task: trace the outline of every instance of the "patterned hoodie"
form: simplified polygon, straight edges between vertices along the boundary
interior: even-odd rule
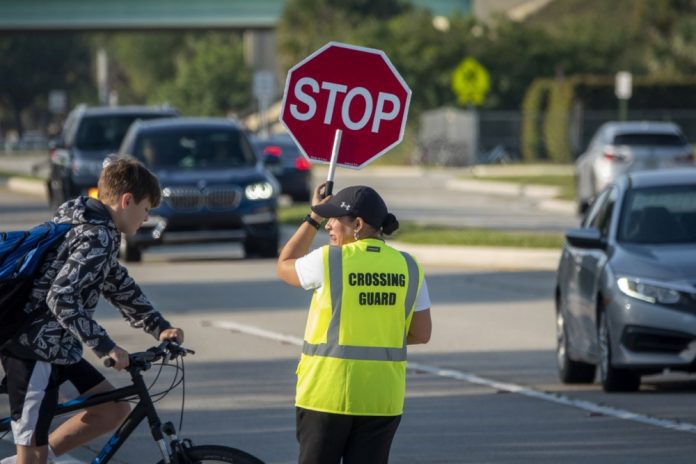
[[[26,312],[35,312],[36,317],[28,328],[17,335],[6,349],[12,355],[22,358],[35,359],[63,365],[76,363],[82,356],[82,342],[101,358],[114,348],[115,344],[102,327],[92,318],[101,294],[121,312],[122,316],[135,328],[142,328],[156,338],[162,330],[170,327],[169,323],[156,311],[126,270],[117,260],[121,236],[102,202],[84,197],[80,197],[62,205],[55,214],[54,222],[73,224],[64,239],[54,249],[48,252],[35,281],[30,299],[25,308]]]

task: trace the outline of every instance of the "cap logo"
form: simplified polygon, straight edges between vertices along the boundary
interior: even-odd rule
[[[351,206],[351,205],[344,202],[342,202],[340,206],[342,208],[348,211],[350,210]]]

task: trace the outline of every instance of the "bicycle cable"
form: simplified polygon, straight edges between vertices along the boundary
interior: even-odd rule
[[[171,383],[168,387],[159,392],[150,395],[154,403],[158,402],[166,396],[170,392],[183,382],[183,374],[181,378],[178,376],[182,369],[178,364],[178,357],[176,365],[167,363],[162,364],[175,369],[175,373]]]
[[[182,356],[181,361],[181,373],[182,377],[181,381],[182,385],[182,394],[181,405],[179,425],[178,429],[180,433],[183,426],[183,421],[185,402],[186,392],[185,375],[185,371],[184,360]],[[179,363],[179,359],[177,359],[177,367]]]

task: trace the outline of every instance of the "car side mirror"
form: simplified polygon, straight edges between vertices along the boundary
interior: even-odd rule
[[[59,149],[64,149],[65,147],[65,143],[63,138],[61,137],[57,137],[52,139],[49,141],[49,148],[50,150]]]
[[[574,228],[576,229],[571,229],[566,232],[565,237],[568,243],[572,246],[585,249],[604,249],[606,246],[606,242],[603,238],[600,231],[595,228]]]
[[[71,162],[70,155],[69,151],[62,147],[51,147],[49,156],[52,163],[65,167],[69,167]]]

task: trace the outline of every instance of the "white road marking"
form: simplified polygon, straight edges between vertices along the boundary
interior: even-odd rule
[[[572,407],[594,413],[672,430],[691,433],[696,433],[696,424],[653,417],[610,406],[605,406],[584,400],[574,399],[562,394],[543,392],[512,383],[502,382],[484,378],[477,375],[450,369],[444,369],[434,366],[408,361],[408,370],[421,372],[489,387],[496,390],[509,392],[532,398]],[[224,329],[234,331],[293,345],[302,346],[303,340],[297,337],[230,321],[211,321],[208,325]]]

